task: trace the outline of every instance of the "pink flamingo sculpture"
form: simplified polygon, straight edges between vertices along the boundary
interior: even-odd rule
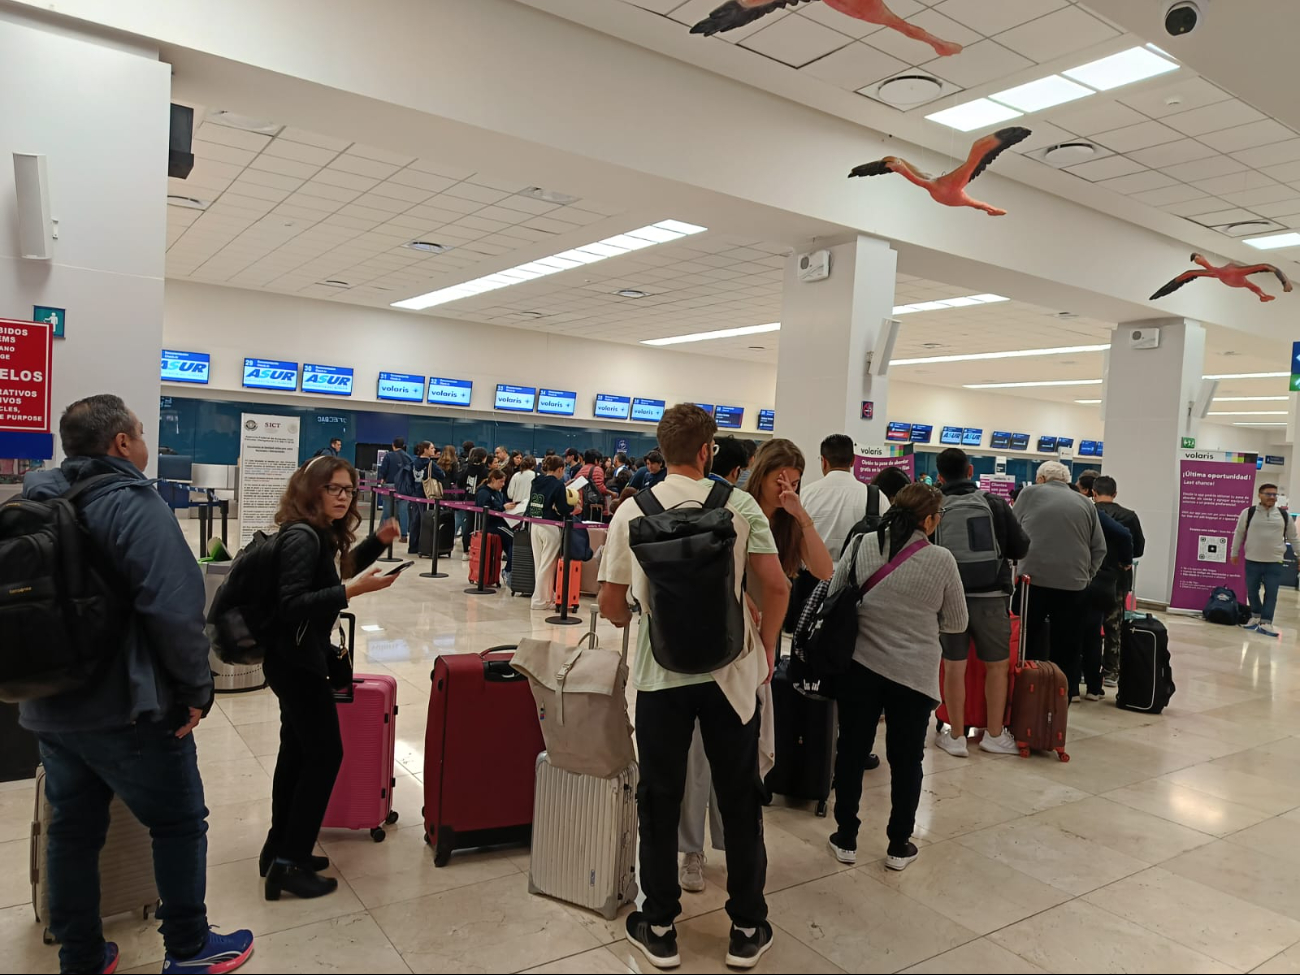
[[[1194,253],[1190,259],[1204,270],[1187,270],[1169,282],[1151,296],[1151,300],[1159,299],[1172,293],[1191,281],[1200,278],[1213,278],[1230,287],[1248,289],[1259,297],[1261,303],[1276,300],[1276,296],[1268,294],[1248,279],[1250,275],[1266,273],[1275,275],[1282,285],[1284,292],[1289,293],[1293,290],[1292,282],[1278,267],[1265,263],[1246,265],[1232,263],[1222,266],[1214,266],[1202,254]]]

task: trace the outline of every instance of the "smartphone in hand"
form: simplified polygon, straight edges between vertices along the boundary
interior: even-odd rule
[[[385,577],[396,576],[415,565],[415,561],[408,561],[394,565],[377,573],[378,576]]]

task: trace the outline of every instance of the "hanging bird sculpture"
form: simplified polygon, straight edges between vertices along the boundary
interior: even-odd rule
[[[880,25],[899,32],[910,38],[929,44],[939,56],[950,56],[960,53],[963,48],[961,44],[940,39],[920,27],[905,20],[892,12],[882,0],[823,0],[827,5],[845,15],[869,23]],[[816,0],[729,0],[693,27],[691,32],[707,36],[743,27],[777,10]]]
[[[1200,278],[1213,278],[1230,287],[1248,289],[1260,298],[1261,302],[1275,301],[1277,296],[1268,294],[1248,279],[1251,275],[1265,273],[1275,275],[1282,285],[1284,292],[1289,293],[1293,290],[1291,282],[1282,270],[1273,265],[1265,263],[1246,265],[1232,263],[1222,266],[1214,266],[1202,254],[1194,253],[1190,259],[1203,270],[1188,270],[1169,282],[1151,296],[1151,300],[1165,297],[1191,281]]]
[[[1031,134],[1031,130],[1021,127],[1008,127],[977,140],[972,147],[967,160],[959,168],[936,178],[923,174],[905,160],[892,156],[858,166],[849,173],[851,178],[883,175],[897,173],[913,183],[926,189],[936,202],[952,207],[970,207],[982,210],[991,216],[1004,216],[1007,211],[973,199],[966,192],[966,186],[976,178],[1006,149],[1022,141]]]

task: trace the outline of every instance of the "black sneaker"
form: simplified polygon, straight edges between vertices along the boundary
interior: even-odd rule
[[[886,867],[892,870],[899,871],[905,870],[917,857],[919,852],[914,843],[909,842],[898,846],[891,843],[887,850],[887,856],[885,862]]]
[[[626,934],[628,941],[639,949],[653,966],[659,968],[674,968],[681,964],[677,948],[677,938],[675,928],[671,927],[663,934],[656,934],[650,922],[642,912],[637,911],[629,915],[626,924]],[[735,941],[733,933],[733,946]]]
[[[731,928],[729,947],[725,960],[727,966],[739,968],[754,968],[763,954],[771,947],[773,939],[773,931],[769,922],[763,921],[754,931],[752,935],[746,935],[733,924]]]
[[[878,755],[874,753],[868,755],[865,765],[865,768],[868,772],[874,770],[880,767],[881,761]]]

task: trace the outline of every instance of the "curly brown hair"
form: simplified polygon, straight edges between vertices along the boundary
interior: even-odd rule
[[[276,525],[283,527],[292,523],[303,522],[328,533],[333,542],[335,553],[341,556],[342,574],[346,579],[350,574],[351,552],[361,520],[358,510],[357,488],[358,476],[352,464],[344,458],[325,455],[315,457],[302,466],[292,475],[281,499],[275,518]],[[341,519],[330,521],[322,509],[322,495],[325,487],[339,470],[345,470],[349,475],[354,491],[347,514]]]

